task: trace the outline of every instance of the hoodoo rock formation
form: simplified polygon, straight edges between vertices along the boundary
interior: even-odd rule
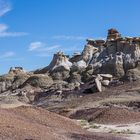
[[[109,29],[106,41],[104,40],[99,40],[87,39],[87,43],[84,48],[84,49],[81,54],[76,54],[71,58],[70,59],[62,53],[58,52],[60,53],[55,54],[53,59],[49,66],[46,67],[40,70],[35,72],[36,73],[49,73],[58,72],[61,76],[57,76],[62,80],[62,75],[63,75],[65,80],[70,76],[69,73],[75,71],[79,72],[83,71],[87,72],[87,68],[93,76],[93,74],[111,74],[116,77],[119,78],[124,78],[126,75],[129,80],[136,80],[131,77],[131,79],[128,75],[128,71],[132,71],[131,69],[137,69],[139,60],[140,60],[140,38],[138,37],[127,37],[123,38],[119,32],[115,29]],[[137,70],[136,74],[140,73]],[[135,71],[133,70],[134,75]],[[65,70],[65,75],[64,73]]]
[[[49,65],[49,66],[46,67],[42,69],[36,71],[33,73],[43,74],[50,73],[53,78],[54,79],[63,80],[69,77],[70,67],[71,69],[72,63],[68,60],[70,59],[66,56],[65,56],[63,52],[59,52],[55,54],[54,53],[53,59]]]
[[[140,80],[140,37],[122,37],[120,33],[115,29],[108,29],[107,40],[102,40],[86,39],[87,42],[82,52],[78,52],[71,56],[66,55],[62,52],[55,53],[52,60],[48,66],[30,72],[26,71],[21,67],[10,68],[8,73],[0,76],[0,107],[5,108],[16,108],[11,110],[9,109],[0,109],[3,121],[0,125],[1,126],[0,133],[5,139],[5,131],[9,136],[6,138],[15,139],[13,138],[20,139],[21,137],[25,139],[23,135],[28,136],[34,135],[28,138],[46,139],[48,137],[54,139],[60,136],[58,139],[62,139],[63,131],[67,136],[63,139],[67,139],[69,135],[71,140],[97,139],[120,140],[124,138],[113,137],[107,134],[107,137],[101,134],[101,138],[95,133],[95,136],[92,135],[70,121],[70,120],[63,117],[56,116],[50,113],[45,111],[45,109],[59,114],[74,119],[81,119],[76,122],[91,132],[102,132],[116,134],[125,134],[130,133],[130,135],[137,134],[139,137],[140,127],[139,123],[140,121],[140,86],[139,88]],[[135,123],[137,130],[132,127],[133,131],[131,131],[131,128],[121,131],[115,131],[118,129],[122,129],[122,127],[128,127],[125,122]],[[110,126],[102,126],[100,123],[110,123],[119,124],[114,128],[110,125],[113,128],[106,128]],[[60,123],[63,122],[71,126],[69,127],[64,125],[64,129],[68,132],[71,132],[68,134],[62,129]],[[5,113],[12,118],[13,114],[15,119],[12,120],[6,119],[7,115],[4,116]],[[55,118],[56,122],[54,124],[52,119],[49,118]],[[17,129],[24,133],[22,134],[18,133]],[[20,106],[31,106],[29,107],[18,107]],[[20,121],[22,120],[27,121],[23,123]],[[40,109],[37,107],[43,107],[44,109]],[[100,124],[99,126],[95,124],[93,123],[98,123]],[[26,124],[23,129],[22,124]],[[14,122],[18,122],[17,126]],[[55,125],[58,124],[58,129]],[[47,134],[45,130],[49,131]]]
[[[42,91],[52,89],[59,90],[74,90],[75,88],[80,89],[80,86],[92,80],[95,85],[96,89],[101,92],[103,87],[110,86],[108,85],[114,81],[112,80],[104,79],[102,75],[111,75],[112,79],[123,80],[135,81],[140,79],[140,66],[139,62],[140,58],[140,37],[122,37],[120,33],[115,29],[109,29],[108,31],[107,40],[101,40],[87,39],[87,43],[84,47],[83,51],[80,53],[76,53],[71,57],[66,55],[62,52],[58,52],[54,55],[52,60],[50,64],[43,68],[30,72],[26,72],[23,68],[19,67],[11,68],[8,74],[0,76],[0,92],[5,94],[9,94],[12,92],[16,92],[27,88],[32,87],[31,91],[35,91],[40,89]],[[103,78],[99,79],[99,74]],[[61,88],[56,89],[60,86]]]

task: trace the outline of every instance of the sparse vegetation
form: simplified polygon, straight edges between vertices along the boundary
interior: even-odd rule
[[[101,127],[100,125],[93,123],[88,124],[91,125],[88,127],[95,129],[97,129]]]
[[[109,133],[118,134],[134,134],[136,133],[131,130],[129,129],[124,130],[126,129],[122,130],[111,129],[109,132]]]
[[[88,123],[88,121],[86,120],[80,120],[80,125],[83,127],[87,125]]]

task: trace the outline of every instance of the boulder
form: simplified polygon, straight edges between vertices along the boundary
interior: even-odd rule
[[[88,82],[91,78],[93,74],[93,71],[95,70],[91,69],[85,69],[87,70],[83,71],[81,75],[83,77],[81,77],[83,82]]]
[[[131,69],[127,71],[125,76],[127,77],[125,78],[131,82],[134,81],[139,81],[140,79],[140,70],[137,68],[133,69]]]
[[[110,82],[109,80],[104,80],[100,83],[104,86],[108,86]]]
[[[63,81],[67,80],[70,76],[70,72],[71,71],[67,70],[62,69],[65,67],[59,67],[59,70],[58,68],[51,72],[50,71],[50,76],[51,76],[53,80],[65,80]]]
[[[101,77],[111,79],[114,77],[110,74],[100,74]]]
[[[8,74],[7,74],[0,76],[0,93],[1,93],[10,89],[11,89],[12,84],[14,80],[14,74],[10,73]]]
[[[96,79],[95,77],[95,83],[97,88],[99,92],[102,92],[102,85],[98,76]]]
[[[19,88],[19,87],[31,76],[25,73],[20,73],[16,75],[15,74],[14,80],[12,84],[12,90],[15,89]]]
[[[69,78],[69,82],[74,83],[79,82],[80,84],[81,80],[81,75],[79,73],[75,72],[71,73],[71,74]]]
[[[24,87],[28,85],[30,85],[34,87],[47,88],[53,84],[53,82],[52,78],[47,75],[39,74],[35,74],[37,75],[33,75],[26,80],[23,84],[22,87]]]

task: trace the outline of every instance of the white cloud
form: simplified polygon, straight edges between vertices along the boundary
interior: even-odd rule
[[[43,57],[47,57],[51,55],[60,49],[61,46],[60,45],[56,45],[48,46],[44,43],[39,41],[34,42],[30,43],[28,50],[29,51],[33,52],[37,52],[37,56]]]
[[[0,17],[7,13],[7,12],[11,11],[12,8],[11,7],[10,3],[6,0],[0,0]]]
[[[7,37],[16,37],[28,35],[28,33],[22,32],[9,32],[7,31],[8,27],[6,24],[0,24],[0,38]]]
[[[15,56],[15,52],[9,51],[10,52],[6,52],[0,55],[0,58],[9,58]]]
[[[0,38],[9,37],[15,37],[24,36],[28,34],[29,33],[21,32],[10,32],[6,30],[8,30],[8,26],[5,24],[0,24]],[[12,10],[11,4],[7,1],[9,0],[0,0],[0,17],[1,17],[7,13],[8,12]]]
[[[90,37],[78,36],[71,36],[63,35],[59,35],[57,36],[53,36],[52,39],[63,40],[73,40],[71,41],[78,40],[85,40],[89,38]],[[94,40],[101,40],[99,39],[103,40],[107,40],[106,39],[105,37],[93,37]]]
[[[59,36],[54,36],[51,38],[55,39],[68,40],[86,40],[87,38],[88,37],[78,36],[73,36],[61,35],[57,35]]]
[[[22,58],[18,57],[17,58],[15,57],[6,57],[8,58],[0,59],[1,62],[6,61],[20,61],[20,62],[25,60],[25,58],[20,57]]]
[[[48,52],[55,51],[60,48],[60,45],[52,45],[54,46],[50,46],[42,48],[41,51],[48,51],[46,52],[50,51]]]
[[[43,48],[44,48],[44,46],[45,44],[41,42],[37,41],[38,42],[34,42],[30,43],[29,47],[29,51],[37,51]]]
[[[0,24],[0,33],[5,32],[5,30],[9,29],[8,28],[5,24]]]
[[[8,37],[17,37],[24,36],[28,35],[28,33],[22,32],[4,32],[0,33],[0,35],[1,38]]]

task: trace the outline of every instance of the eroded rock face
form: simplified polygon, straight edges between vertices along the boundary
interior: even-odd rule
[[[82,60],[83,60],[87,63],[85,64],[89,64],[93,56],[97,51],[98,53],[98,48],[95,47],[91,45],[87,44],[84,49],[82,53]]]
[[[101,40],[87,39],[87,43],[84,47],[82,52],[73,53],[75,54],[70,58],[62,52],[58,52],[54,55],[52,60],[50,64],[46,67],[37,70],[31,73],[27,72],[21,67],[11,68],[8,74],[0,76],[0,93],[10,90],[15,90],[20,88],[20,87],[24,88],[28,85],[32,87],[47,88],[51,86],[57,89],[57,87],[53,86],[54,81],[64,81],[60,84],[63,88],[74,89],[77,82],[78,83],[85,83],[92,79],[93,77],[99,74],[110,74],[114,77],[119,79],[125,77],[128,81],[140,80],[140,70],[139,66],[140,56],[140,37],[122,37],[120,33],[115,29],[108,29],[107,40]],[[96,80],[98,85],[101,84],[105,86],[109,85],[110,79],[104,79],[104,81]],[[64,82],[66,84],[61,84]],[[100,92],[100,87],[99,90]]]
[[[113,56],[110,56],[109,59],[110,60],[108,60],[103,64],[101,69],[101,73],[104,73],[111,74],[119,78],[122,78],[120,77],[124,76],[125,72],[124,74],[123,61],[123,56],[121,54],[117,54]]]
[[[34,87],[46,88],[52,85],[53,83],[53,82],[52,78],[46,75],[36,74],[37,75],[33,75],[28,78],[23,84],[22,87],[27,86],[25,85],[30,85]]]
[[[127,80],[131,81],[129,82],[140,80],[140,71],[136,68],[134,69],[132,69],[128,70],[126,74]]]
[[[132,69],[130,69],[127,71],[125,76],[127,79],[128,80],[131,82],[134,81],[139,81],[140,79],[140,65],[139,61],[136,65],[136,68]]]
[[[26,71],[21,67],[11,67],[9,71],[9,74],[15,74],[26,73]]]
[[[137,63],[140,59],[140,38],[136,37],[125,37],[123,38],[119,32],[115,29],[109,29],[108,32],[107,39],[105,40],[101,40],[87,39],[87,43],[81,53],[74,53],[73,57],[69,59],[61,52],[55,54],[53,59],[49,66],[45,67],[45,68],[35,72],[36,73],[50,73],[54,80],[63,80],[67,81],[70,77],[70,73],[79,73],[81,76],[82,81],[87,81],[93,74],[95,75],[101,73],[106,74],[110,74],[116,77],[117,78],[121,78],[128,75],[129,74],[125,74],[131,69],[135,69],[137,67]]]
[[[12,74],[6,74],[1,76],[0,77],[0,91],[1,93],[8,90],[10,87],[11,89],[12,84],[14,80],[14,75]]]
[[[137,67],[136,66],[137,63],[140,59],[140,38],[129,38],[131,37],[122,38],[119,32],[115,29],[110,29],[108,32],[108,34],[107,39],[105,43],[100,44],[100,46],[97,46],[96,41],[92,40],[89,41],[89,44],[95,46],[99,48],[97,53],[93,54],[92,58],[92,62],[91,60],[90,63],[93,67],[93,69],[97,71],[95,74],[100,73],[108,73],[119,78],[123,77],[129,69],[133,69]]]
[[[65,56],[63,52],[59,52],[55,54],[54,54],[53,58],[50,64],[46,67],[42,69],[37,70],[33,73],[37,74],[35,73],[40,74],[44,74],[49,72],[58,71],[62,71],[67,70],[65,71],[70,71],[70,69],[72,65],[72,64],[69,60],[69,59],[66,55]]]
[[[121,38],[121,36],[119,32],[115,29],[111,28],[113,29],[109,29],[108,32],[107,40],[110,41],[117,40],[115,39]]]
[[[81,79],[84,79],[83,81],[87,81],[84,78],[85,76],[87,79],[93,74],[95,75],[100,73],[109,74],[110,74],[118,78],[121,78],[126,75],[127,71],[131,69],[135,69],[137,67],[137,63],[140,59],[140,38],[136,37],[125,37],[123,38],[119,32],[115,29],[109,29],[108,32],[107,39],[105,40],[101,40],[87,39],[87,43],[81,53],[74,53],[73,57],[69,59],[68,57],[61,52],[58,53],[54,55],[53,59],[49,66],[46,67],[40,70],[35,71],[35,73],[42,73],[40,74],[48,73],[52,76],[54,80],[63,80],[67,81],[70,77],[70,73],[77,72],[81,74]],[[90,69],[86,69],[90,67]]]
[[[20,86],[24,84],[24,83],[30,76],[30,75],[22,73],[20,74],[18,74],[14,76],[14,80],[12,84],[12,89],[16,89],[20,87]]]
[[[42,69],[38,70],[33,73],[38,74],[43,74],[50,73],[50,74],[54,80],[63,80],[68,78],[69,76],[70,69],[72,65],[72,64],[69,60],[69,59],[66,55],[65,56],[63,52],[59,52],[55,54],[54,53],[53,59],[50,64],[46,67]]]
[[[59,72],[59,69],[62,70],[60,69],[65,70],[71,71],[70,70],[70,66],[71,68],[72,64],[67,57],[68,56],[65,56],[63,52],[58,52],[56,55],[55,53],[52,61],[48,67],[49,72],[50,71],[55,71],[53,70],[57,71],[58,70]]]

